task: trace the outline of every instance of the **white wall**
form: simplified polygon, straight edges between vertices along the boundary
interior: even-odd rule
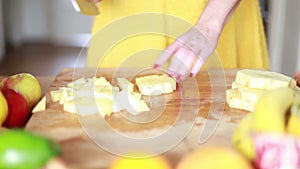
[[[22,32],[21,23],[22,18],[21,17],[21,10],[20,0],[8,0],[10,1],[4,0],[3,3],[4,18],[5,32],[5,37],[7,42],[16,46],[18,46],[20,43],[22,38],[21,37]]]
[[[75,11],[70,1],[71,0],[52,0],[50,1],[46,1],[51,4],[49,4],[49,19],[47,19],[51,22],[50,27],[50,34],[51,40],[57,43],[62,44],[68,44],[72,45],[77,46],[85,45],[89,39],[93,20],[93,17],[86,16],[76,12]]]
[[[34,40],[38,40],[42,39],[47,38],[49,27],[48,23],[49,23],[47,15],[47,5],[44,0],[21,0],[23,1],[19,1],[19,2],[21,6],[21,19],[22,35],[23,39]]]
[[[68,0],[6,0],[4,4],[5,8],[6,36],[7,41],[16,46],[23,42],[30,41],[46,41],[51,42],[58,45],[73,45],[78,46],[82,45],[86,43],[87,39],[82,39],[82,37],[89,38],[89,34],[91,29],[93,18],[79,14],[74,10],[70,1]]]
[[[283,47],[282,64],[284,73],[285,73],[292,76],[296,70],[295,70],[298,66],[300,63],[298,60],[299,50],[298,51],[299,41],[299,35],[300,15],[300,11],[299,9],[300,5],[300,1],[298,0],[287,0],[286,17],[284,25],[286,25],[285,27],[283,43]]]
[[[286,1],[280,0],[270,0],[271,5],[270,14],[270,22],[268,30],[269,32],[269,39],[268,37],[269,44],[270,62],[271,66],[271,70],[283,73],[290,76],[293,76],[295,71],[300,69],[300,18],[300,9],[299,11],[300,1],[298,0],[290,0]]]
[[[5,51],[5,44],[4,29],[3,22],[3,18],[2,11],[3,13],[2,6],[2,0],[0,0],[0,61],[3,59]]]

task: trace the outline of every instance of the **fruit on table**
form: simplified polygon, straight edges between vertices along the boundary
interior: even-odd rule
[[[4,96],[8,106],[8,114],[6,119],[3,124],[3,126],[11,128],[12,127],[23,127],[26,123],[29,117],[30,113],[28,109],[27,104],[25,99],[22,95],[18,93],[14,90],[7,88],[2,88],[1,91],[3,95]]]
[[[232,84],[232,88],[226,91],[226,100],[230,108],[235,108],[250,111],[254,111],[254,106],[259,98],[263,92],[273,89],[278,88],[292,88],[292,89],[296,88],[296,81],[292,78],[282,74],[274,72],[263,70],[256,70],[244,69],[237,72],[235,80]]]
[[[32,113],[35,113],[41,111],[46,110],[46,97],[45,96],[36,104],[37,105],[33,108]]]
[[[120,112],[122,110],[126,110],[130,113],[134,115],[136,115],[141,112],[146,111],[150,111],[150,109],[143,99],[142,101],[141,96],[139,93],[134,92],[130,92],[127,90],[123,90],[117,94],[114,100],[117,108]]]
[[[281,88],[279,89],[274,89],[264,93],[259,99],[255,105],[255,109],[253,113],[253,122],[251,127],[252,131],[257,132],[280,132],[284,133],[285,132],[286,114],[289,110],[295,100],[295,96],[296,94],[293,89],[287,88]]]
[[[247,159],[252,160],[255,158],[255,152],[254,147],[253,140],[250,134],[251,134],[251,128],[253,115],[251,112],[244,117],[234,131],[232,139],[233,147],[244,155]]]
[[[92,78],[81,78],[69,83],[66,87],[60,87],[59,89],[50,91],[51,100],[54,102],[58,102],[63,105],[63,110],[72,113],[77,113],[82,116],[90,115],[93,114],[100,113],[100,115],[104,117],[109,115],[112,113],[113,103],[113,96],[116,92],[120,92],[118,88],[112,86],[109,81],[107,81],[105,77],[94,77]]]
[[[9,88],[14,90],[22,95],[25,99],[27,103],[28,107],[29,110],[33,110],[32,109],[38,102],[41,99],[42,95],[41,88],[39,83],[37,79],[32,75],[28,73],[21,73],[6,78],[2,80],[0,84],[0,88]]]
[[[176,91],[176,80],[164,74],[162,75],[152,75],[140,77],[135,79],[136,85],[137,85],[140,92],[144,95],[156,95],[164,93],[172,93],[175,89]]]
[[[145,154],[137,154],[133,155],[130,155],[130,157],[120,157],[114,160],[109,168],[110,169],[170,169],[172,168],[170,163],[167,158],[161,155],[160,156],[150,157],[145,157]]]
[[[299,119],[300,95],[296,90],[289,88],[278,88],[269,90],[263,93],[256,103],[254,112],[245,116],[235,130],[232,139],[233,147],[243,154],[246,158],[252,162],[256,162],[259,168],[263,167],[267,162],[264,160],[271,159],[276,160],[276,156],[281,157],[277,160],[287,165],[294,165],[292,161],[281,161],[285,159],[284,156],[292,152],[296,155],[292,158],[296,158],[300,159],[300,152],[299,129],[300,121]],[[297,145],[297,148],[293,147]]]
[[[265,134],[260,134],[256,135],[254,139],[255,141],[255,149],[257,156],[253,162],[257,169],[281,169],[285,168],[294,169],[299,169],[300,167],[300,161],[299,163],[300,155],[300,140],[292,136],[276,133],[263,133]]]
[[[226,90],[226,101],[229,106],[229,107],[233,108],[240,109],[248,111],[253,111],[254,109],[254,104],[249,101],[242,99],[241,95],[240,97],[240,91],[239,93],[238,89],[234,88],[235,89],[230,89]]]
[[[227,169],[253,169],[249,161],[248,161],[240,154],[235,150],[231,148],[227,147],[217,146],[212,146],[208,147],[200,148],[189,154],[182,159],[177,166],[176,169],[218,169],[222,168]]]
[[[0,168],[11,169],[38,169],[45,165],[48,161],[54,157],[58,156],[61,152],[60,146],[47,138],[28,132],[21,130],[13,130],[9,129],[0,133],[0,138],[1,142],[0,147]]]
[[[122,90],[128,90],[129,92],[133,92],[134,88],[134,84],[129,81],[125,78],[117,78],[118,85],[121,89]]]
[[[263,70],[244,69],[239,71],[238,70],[236,77],[236,82],[237,82],[242,85],[250,88],[263,89],[272,89],[276,88],[287,87],[294,88],[296,85],[296,81],[290,77],[276,72],[274,72]]]
[[[168,76],[163,74],[164,75],[152,75],[136,78],[136,83],[140,89],[140,93],[134,90],[134,84],[125,78],[117,78],[118,87],[114,86],[104,77],[80,78],[70,83],[65,87],[60,87],[59,89],[50,91],[51,100],[54,102],[58,102],[63,105],[63,110],[73,113],[77,113],[83,116],[94,114],[98,112],[103,117],[111,115],[114,112],[119,112],[125,110],[134,115],[146,111],[150,111],[150,109],[146,102],[143,100],[142,95],[147,95],[151,94],[155,90],[160,90],[159,94],[173,92],[176,88],[176,81]]]
[[[300,138],[300,127],[299,129],[300,125],[300,104],[298,103],[297,103],[293,105],[291,109],[290,117],[288,119],[287,126],[286,130],[288,131],[286,132],[297,137]]]
[[[288,133],[295,136],[300,138],[300,128],[299,130],[300,123],[300,119],[299,115],[291,115],[288,121],[287,128],[287,133]]]
[[[7,102],[1,91],[0,92],[0,127],[1,127],[3,122],[6,120],[8,113],[8,107]]]

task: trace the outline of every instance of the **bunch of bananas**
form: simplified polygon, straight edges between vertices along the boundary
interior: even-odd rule
[[[287,88],[277,88],[264,92],[256,102],[253,112],[246,115],[237,127],[233,135],[232,141],[234,148],[241,152],[249,160],[256,164],[256,168],[277,168],[290,166],[292,168],[300,168],[300,94],[295,89]],[[288,161],[291,159],[282,156],[291,155],[294,160]],[[266,151],[272,148],[272,153]],[[269,162],[272,161],[277,164],[271,163]]]

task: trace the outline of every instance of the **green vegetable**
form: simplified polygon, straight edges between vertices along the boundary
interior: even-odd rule
[[[0,169],[36,169],[40,168],[46,164],[52,157],[57,156],[61,153],[60,146],[49,139],[35,134],[18,129],[19,130],[7,130],[0,133]]]

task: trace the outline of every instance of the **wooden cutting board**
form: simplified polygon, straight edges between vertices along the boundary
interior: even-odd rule
[[[62,157],[70,168],[79,169],[107,168],[116,157],[114,153],[119,151],[118,147],[113,147],[102,146],[97,139],[106,140],[108,146],[113,146],[119,141],[117,137],[110,137],[107,130],[113,129],[126,137],[143,138],[151,138],[157,137],[174,129],[180,135],[184,134],[181,140],[168,149],[168,151],[160,150],[172,163],[175,166],[184,155],[197,148],[210,145],[218,145],[231,146],[231,139],[234,129],[240,121],[248,112],[235,109],[231,109],[226,105],[225,90],[231,87],[231,84],[235,77],[237,69],[223,70],[216,69],[200,72],[195,78],[189,78],[182,83],[177,84],[177,90],[173,93],[154,98],[153,105],[153,109],[158,109],[160,113],[153,119],[149,121],[143,121],[138,123],[133,120],[139,120],[151,116],[151,112],[147,112],[141,113],[138,117],[126,116],[116,113],[111,116],[105,118],[105,121],[98,115],[82,117],[62,110],[62,106],[59,103],[50,101],[50,95],[49,91],[54,90],[64,86],[74,80],[83,77],[105,76],[115,86],[117,77],[124,77],[131,80],[136,77],[153,74],[161,74],[162,72],[153,70],[121,69],[100,69],[80,68],[78,69],[66,68],[58,74],[46,95],[47,105],[47,110],[33,114],[31,118],[26,126],[26,130],[38,133],[47,136],[61,144],[63,151]],[[171,142],[167,139],[152,144],[157,147],[164,147],[163,145]],[[124,141],[120,140],[120,149],[130,146]],[[180,127],[189,124],[191,129],[182,131]],[[117,150],[110,152],[110,148]]]

